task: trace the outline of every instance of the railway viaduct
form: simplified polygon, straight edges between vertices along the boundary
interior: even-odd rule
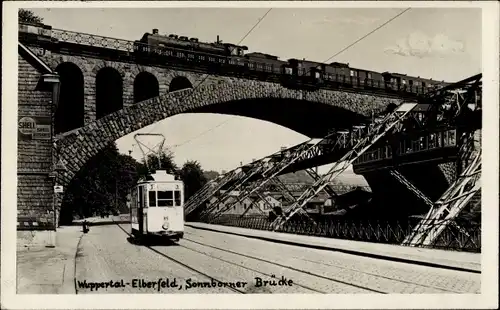
[[[272,122],[287,127],[310,137],[324,137],[330,128],[348,128],[366,120],[374,113],[382,112],[390,104],[398,104],[402,99],[374,93],[361,93],[351,90],[323,90],[309,91],[286,88],[277,83],[204,73],[193,70],[169,67],[158,63],[139,64],[125,54],[115,53],[108,48],[94,47],[94,53],[83,53],[82,44],[71,44],[62,48],[56,44],[48,45],[42,42],[20,40],[18,47],[18,113],[19,119],[18,142],[18,193],[17,197],[18,233],[21,242],[32,243],[55,242],[47,239],[48,232],[56,229],[63,193],[56,193],[56,185],[65,187],[84,164],[110,142],[163,119],[180,113],[216,113],[246,116]],[[438,198],[446,189],[455,176],[454,162],[406,168],[401,172],[432,199]],[[402,192],[401,197],[384,197],[384,189],[398,184],[382,171],[365,175],[375,194],[380,193],[382,199],[388,199],[404,208],[404,204],[415,199],[411,193]],[[428,180],[433,179],[432,185]]]

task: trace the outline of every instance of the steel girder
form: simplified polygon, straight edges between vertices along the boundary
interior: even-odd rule
[[[395,169],[391,169],[393,170],[390,170],[391,175],[395,177],[400,183],[404,185],[411,191],[419,198],[429,206],[432,208],[433,206],[433,202],[423,193],[400,173],[400,172]]]
[[[276,153],[260,160],[268,159],[271,167],[269,170],[278,170],[277,174],[270,172],[271,178],[284,172],[285,168],[291,168],[292,164],[332,153],[343,147],[346,148],[355,146],[357,143],[365,134],[363,130],[365,126],[362,125],[350,131],[338,131],[331,134],[324,138],[318,143],[314,143],[312,139],[306,142]],[[442,88],[433,93],[433,95],[428,98],[435,102],[430,107],[435,109],[440,106],[444,106],[450,102],[455,102],[454,109],[458,114],[464,104],[469,101],[462,94],[467,93],[469,99],[474,94],[476,106],[481,106],[480,86],[481,74],[475,76]],[[260,183],[256,182],[250,186],[250,190],[246,189],[243,196],[236,200],[235,204],[246,198],[246,196],[267,183],[270,178],[261,173],[260,177],[265,177],[264,181]],[[378,118],[366,128],[368,135],[386,118]],[[286,164],[284,169],[272,169],[275,167],[283,168],[283,163],[290,153],[297,157],[290,163]],[[395,131],[401,130],[403,126],[403,122],[397,122],[393,124]],[[450,92],[451,89],[463,88],[461,92]],[[229,181],[217,186],[219,189],[231,182]],[[410,185],[412,191],[419,190]],[[254,163],[239,168],[251,166]],[[259,176],[256,172],[253,177]],[[304,148],[307,144],[310,147]],[[252,181],[250,177],[247,181]],[[233,205],[229,205],[227,209]]]
[[[295,153],[302,150],[308,145],[312,146],[305,152],[301,152],[298,161],[310,159],[319,156],[323,155],[323,149],[320,145],[312,144],[311,143],[314,139],[309,140],[284,150],[281,150],[275,153],[251,163],[232,170],[223,175],[218,176],[217,178],[209,182],[186,202],[185,214],[187,215],[190,213],[221,189],[232,182],[236,182],[246,175],[242,171],[250,170],[257,165],[259,165],[263,162],[267,162],[271,165],[278,163],[283,160],[284,160],[285,154]],[[257,176],[257,173],[252,176]]]
[[[276,177],[271,180],[271,181],[277,188],[280,192],[284,194],[285,199],[290,203],[295,203],[296,201],[295,197],[293,195],[282,181],[277,177]],[[314,221],[308,214],[304,209],[300,213],[314,223]]]
[[[241,178],[243,173],[240,169],[236,169],[226,174],[222,175],[208,183],[187,201],[185,205],[185,215],[187,216],[199,207],[208,199],[221,189],[222,187],[230,182],[235,180]]]
[[[223,213],[228,210],[236,204],[244,200],[282,173],[285,169],[289,167],[295,162],[312,158],[319,156],[328,152],[345,150],[354,145],[363,137],[363,130],[367,127],[364,125],[354,126],[353,131],[331,131],[327,136],[322,139],[312,139],[307,142],[300,144],[296,146],[279,152],[280,154],[273,154],[270,158],[279,160],[268,160],[269,168],[261,174],[262,178],[261,182],[255,182],[247,187],[238,194],[238,198],[220,210],[211,219],[215,219]],[[316,180],[319,176],[314,173],[314,177]],[[307,214],[306,212],[298,211],[303,214]],[[368,127],[369,132],[372,127]],[[326,186],[321,189],[325,190]],[[332,189],[329,190],[334,193]]]
[[[321,178],[321,176],[317,174],[315,170],[311,169],[305,169],[306,173],[316,182]],[[326,193],[330,196],[330,198],[334,197],[334,198],[338,197],[338,195],[330,185],[329,183],[324,189]]]
[[[301,209],[315,196],[322,190],[335,178],[339,175],[361,155],[389,132],[395,129],[398,130],[397,125],[401,123],[406,117],[417,105],[417,103],[404,103],[397,107],[394,112],[388,114],[372,125],[368,131],[364,134],[359,135],[357,142],[352,149],[345,154],[338,162],[334,164],[332,168],[299,197],[296,202],[285,211],[285,215],[278,217],[272,224],[274,231],[278,230],[282,226],[296,213]]]
[[[475,100],[480,108],[482,105],[482,98],[481,94],[482,82],[481,84],[482,77],[482,73],[475,75],[458,82],[451,84],[426,94],[423,98],[433,99],[431,100],[443,99],[446,101],[453,101],[453,97],[455,93],[455,91],[460,90],[467,92],[471,91],[473,92],[477,92]]]
[[[432,203],[430,210],[426,215],[405,239],[402,244],[411,246],[430,245],[436,241],[442,231],[449,225],[453,225],[463,232],[465,231],[457,225],[454,220],[480,188],[480,183],[478,180],[480,173],[480,150],[476,150],[477,152],[471,161],[471,158],[474,154],[474,133],[468,132],[463,132],[463,135],[458,137],[459,151],[457,163],[457,170],[458,178],[441,197],[434,203]],[[481,101],[482,89],[482,75],[480,74],[447,86],[439,90],[433,95],[431,99],[438,104],[434,104],[433,108],[441,108],[448,117],[443,116],[443,120],[453,122],[460,114],[468,104],[473,104],[473,109],[481,109],[482,105]],[[418,196],[424,199],[418,192],[412,189]],[[470,190],[463,190],[467,185]],[[426,203],[429,204],[429,200],[425,199]]]
[[[261,182],[255,182],[242,190],[234,201],[223,207],[212,219],[216,219],[218,217],[223,213],[228,210],[236,204],[244,200],[263,186],[268,183],[271,179],[275,177],[287,167],[289,166],[300,158],[304,156],[304,154],[312,148],[316,147],[323,140],[316,141],[311,144],[307,143],[300,144],[299,147],[294,148],[285,150],[281,152],[281,160],[277,161],[268,161],[269,165],[261,174],[264,180]]]
[[[203,212],[202,217],[206,216],[214,210],[221,204],[225,203],[231,197],[231,194],[239,189],[248,181],[255,175],[263,171],[267,166],[267,161],[254,162],[249,169],[243,169],[243,174],[236,180],[227,188],[226,188],[224,193],[222,193],[217,197],[216,201],[210,203],[207,209]]]
[[[277,152],[247,165],[239,167],[208,183],[186,202],[185,214],[188,215],[213,195],[225,186],[233,182],[237,182],[243,177],[242,172],[246,169],[252,169],[255,165],[259,165],[263,162],[267,162],[271,168],[266,171],[267,175],[273,175],[273,177],[284,173],[287,168],[291,169],[293,164],[302,162],[339,151],[353,146],[362,133],[361,130],[366,127],[362,125],[357,127],[351,132],[338,131],[340,132],[333,131],[322,139],[311,139],[307,141],[283,150]],[[263,174],[256,173],[247,181],[253,181],[265,178]],[[276,170],[278,173],[271,173]],[[265,179],[263,184],[267,183]]]
[[[271,180],[276,177],[284,170],[296,161],[308,159],[328,152],[332,152],[342,150],[346,150],[355,145],[363,138],[364,132],[371,132],[373,129],[373,123],[368,127],[364,125],[354,126],[353,130],[349,131],[331,131],[327,136],[322,139],[311,139],[309,143],[304,143],[292,148],[282,151],[283,159],[278,162],[269,161],[271,164],[269,169],[262,174],[263,178],[262,182],[256,182],[246,188],[239,194],[237,199],[220,211],[220,214],[228,210],[235,204],[240,202],[267,184]],[[318,193],[323,190],[330,191],[335,198],[336,195],[332,188],[325,189],[329,183],[319,189]],[[317,182],[319,176],[313,171],[314,178]],[[417,104],[412,103],[413,107]]]
[[[423,220],[417,225],[404,241],[403,245],[417,246],[421,245],[428,246],[433,244],[437,239],[442,231],[447,227],[469,202],[474,195],[479,191],[481,187],[480,183],[481,169],[481,150],[479,150],[470,164],[464,171],[442,196],[434,204]]]
[[[257,208],[260,212],[264,214],[264,211],[259,208],[258,205],[258,200],[253,200],[253,198],[250,204],[241,215],[240,217],[244,217],[249,210],[251,209],[254,204],[257,204]],[[270,205],[270,203],[263,197],[261,193],[257,193],[257,195],[261,201],[262,201],[268,205]]]
[[[295,202],[295,198],[285,185],[279,178],[274,178],[269,182],[273,183],[269,185],[274,185],[279,191],[283,193],[286,200],[291,203]],[[263,188],[262,187],[260,191],[256,191],[256,195],[266,204],[272,208],[273,207],[263,196],[263,192],[267,189]],[[309,219],[314,222],[304,210],[301,215],[303,215]],[[246,208],[244,212],[241,216],[242,217],[250,210],[250,206]],[[253,201],[252,204],[254,203]]]
[[[429,110],[433,116],[427,119],[424,125],[427,126],[434,126],[438,123],[453,123],[457,117],[464,111],[464,107],[468,104],[473,104],[474,106],[473,110],[482,109],[482,73],[457,82],[427,94],[422,98],[425,103],[430,103]]]
[[[343,193],[350,190],[354,187],[359,187],[363,188],[368,191],[370,191],[371,190],[369,186],[355,186],[349,185],[337,184],[331,185],[330,183],[330,188],[338,194]],[[306,183],[283,183],[287,188],[289,192],[303,192],[312,184]]]

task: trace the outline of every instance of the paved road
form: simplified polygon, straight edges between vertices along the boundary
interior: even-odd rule
[[[330,251],[309,249],[191,228],[186,226],[185,238],[177,244],[151,244],[147,246],[136,245],[126,234],[130,228],[128,224],[95,226],[80,241],[76,264],[76,276],[78,293],[221,293],[425,293],[480,293],[480,274],[434,268],[395,262]],[[90,288],[90,283],[101,283],[99,288]],[[83,280],[87,282],[88,288],[81,287]],[[138,286],[142,280],[146,281],[146,285]],[[111,284],[102,283],[113,280]],[[175,278],[175,286],[171,284]]]

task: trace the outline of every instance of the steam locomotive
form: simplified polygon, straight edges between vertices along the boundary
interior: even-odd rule
[[[281,82],[301,82],[302,86],[327,87],[343,87],[368,88],[396,92],[404,92],[416,94],[423,94],[438,88],[446,86],[448,83],[390,72],[378,72],[350,67],[348,63],[333,62],[329,64],[297,59],[281,60],[276,56],[258,52],[245,53],[249,47],[228,43],[223,43],[218,36],[216,41],[212,43],[200,42],[198,38],[190,38],[174,34],[166,35],[160,35],[158,29],[153,29],[153,33],[145,33],[141,39],[134,42],[134,49],[136,53],[149,57],[162,56],[169,58],[176,62],[193,63],[201,67],[205,66],[219,72],[223,71],[234,74],[257,75],[263,75],[279,77]]]

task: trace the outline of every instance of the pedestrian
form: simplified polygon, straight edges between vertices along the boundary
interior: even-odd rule
[[[85,218],[84,221],[82,223],[82,228],[84,234],[85,232],[85,234],[89,232],[89,224]]]

